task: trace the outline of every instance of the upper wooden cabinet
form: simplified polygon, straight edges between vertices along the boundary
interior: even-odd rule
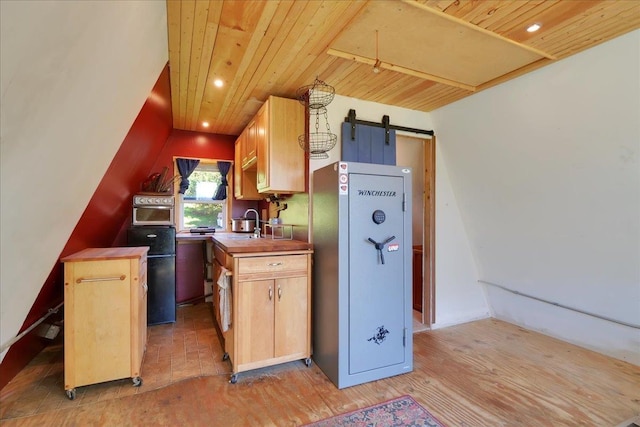
[[[270,96],[255,117],[257,162],[257,188],[259,193],[268,194],[279,193],[284,194],[305,192],[305,151],[298,146],[298,136],[305,132],[304,119],[305,121],[304,106],[296,100]]]
[[[256,173],[255,160],[253,164],[253,168],[243,169],[242,164],[243,149],[244,141],[246,141],[248,134],[246,130],[237,138],[235,145],[234,168],[234,180],[233,184],[234,188],[234,197],[239,200],[259,200],[264,197],[258,193],[256,183]]]

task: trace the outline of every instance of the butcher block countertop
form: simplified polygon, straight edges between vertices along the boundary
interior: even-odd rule
[[[147,246],[142,246],[138,247],[121,247],[99,248],[88,248],[67,256],[61,258],[61,262],[89,261],[118,259],[127,258],[140,258],[146,255],[149,249]]]
[[[273,239],[269,237],[263,237],[258,239],[254,238],[248,238],[248,235],[240,233],[215,233],[212,237],[213,241],[217,244],[226,252],[232,255],[253,254],[260,252],[278,252],[301,251],[312,251],[312,244],[303,241],[282,239]]]

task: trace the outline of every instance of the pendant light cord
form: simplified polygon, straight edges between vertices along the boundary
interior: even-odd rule
[[[380,69],[380,65],[381,63],[378,56],[378,30],[375,30],[375,44],[376,56],[376,60],[373,69],[374,73],[379,73]]]

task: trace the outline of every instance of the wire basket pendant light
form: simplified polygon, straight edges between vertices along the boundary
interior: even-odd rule
[[[315,123],[315,132],[310,132],[307,139],[307,135],[299,135],[298,140],[299,144],[302,149],[308,152],[311,159],[325,159],[329,157],[327,151],[331,150],[337,143],[337,136],[331,132],[327,116],[327,110],[324,106],[314,110],[316,118]],[[326,132],[320,132],[320,114],[324,115],[324,119],[326,126]]]
[[[301,148],[309,153],[309,159],[325,159],[329,157],[327,151],[331,150],[337,143],[337,136],[331,132],[328,120],[326,106],[330,104],[334,97],[335,93],[335,88],[316,78],[313,84],[299,88],[296,93],[299,101],[308,108],[309,116],[314,113],[316,117],[315,124],[315,131],[303,134],[298,137],[298,141]],[[324,116],[326,127],[326,132],[320,132],[320,115]]]

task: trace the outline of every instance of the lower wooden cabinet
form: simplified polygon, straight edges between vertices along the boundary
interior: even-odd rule
[[[311,362],[311,253],[306,251],[302,253],[288,253],[277,255],[266,254],[246,256],[233,256],[233,274],[232,326],[228,332],[231,336],[225,339],[225,351],[232,364],[231,382],[236,383],[239,372],[296,360],[304,360],[308,366]]]
[[[307,315],[309,308],[307,302],[308,293],[306,276],[271,280],[262,280],[242,282],[239,286],[237,294],[240,304],[251,307],[251,311],[239,317],[238,324],[237,365],[243,369],[252,369],[252,364],[263,365],[263,361],[270,360],[276,361],[280,358],[296,359],[309,358],[307,336]]]
[[[76,394],[76,387],[130,377],[135,387],[141,385],[140,371],[147,340],[147,257],[148,247],[124,247],[120,248],[89,248],[61,259],[64,264],[64,366],[65,390],[68,397],[73,400]]]

